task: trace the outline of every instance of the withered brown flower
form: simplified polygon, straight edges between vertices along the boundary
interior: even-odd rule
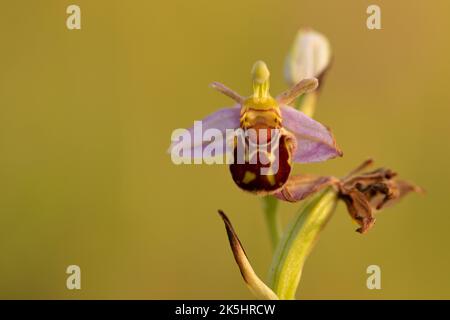
[[[282,190],[275,194],[277,198],[285,201],[294,202],[300,201],[317,192],[329,186],[333,186],[338,193],[339,199],[343,200],[347,207],[349,214],[360,226],[356,231],[362,233],[366,233],[375,223],[374,213],[385,207],[393,204],[410,192],[424,193],[423,189],[409,182],[403,180],[397,179],[397,173],[389,169],[381,168],[368,172],[362,172],[374,162],[370,159],[364,162],[346,176],[340,179],[332,176],[319,176],[303,174],[297,175],[290,178]]]

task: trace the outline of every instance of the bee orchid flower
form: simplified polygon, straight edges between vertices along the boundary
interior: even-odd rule
[[[205,133],[201,140],[195,137],[198,130],[195,126],[183,132],[182,138],[172,135],[172,143],[169,150],[173,156],[189,155],[193,158],[212,156],[216,157],[227,154],[227,158],[233,180],[241,189],[258,194],[271,194],[281,190],[291,174],[292,163],[298,163],[319,162],[343,155],[337,146],[333,135],[327,127],[307,116],[290,105],[296,98],[305,93],[315,90],[318,86],[318,80],[314,78],[302,79],[289,89],[274,98],[269,94],[269,80],[270,74],[266,64],[261,61],[257,61],[252,68],[253,88],[253,94],[248,97],[244,97],[222,84],[217,82],[212,83],[212,87],[232,99],[236,103],[234,106],[216,111],[201,121],[201,129]],[[225,145],[211,151],[211,142],[223,141]],[[240,150],[245,150],[242,157]],[[229,132],[235,133],[230,137]]]

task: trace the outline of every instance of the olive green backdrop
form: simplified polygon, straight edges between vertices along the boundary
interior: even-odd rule
[[[271,258],[271,249],[258,198],[240,191],[233,183],[225,166],[175,166],[166,153],[172,129],[188,126],[219,107],[230,105],[230,100],[207,87],[212,80],[222,81],[242,94],[251,93],[250,70],[254,60],[265,59],[272,73],[271,92],[275,94],[286,88],[282,72],[285,55],[299,26],[310,26],[330,37],[334,59],[315,117],[332,128],[346,156],[326,163],[295,166],[297,171],[342,175],[367,157],[374,157],[379,165],[389,166],[427,189],[426,197],[414,195],[378,215],[376,227],[366,235],[360,235],[341,203],[306,265],[298,298],[380,299],[385,298],[450,298],[449,138],[450,1],[318,1],[124,1],[10,1],[0,5],[0,298],[87,298],[188,299],[251,298],[234,263],[217,209],[222,208],[231,218],[257,273],[265,278]],[[67,291],[65,268],[72,263],[82,267],[82,291]],[[83,29],[71,32],[65,27],[67,5],[75,3],[81,7]],[[383,30],[370,31],[366,27],[366,7],[371,4],[381,5]],[[375,263],[382,269],[382,290],[366,289],[366,268]],[[286,223],[299,205],[283,203],[279,212]]]

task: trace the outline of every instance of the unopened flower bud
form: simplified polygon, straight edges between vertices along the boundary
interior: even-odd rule
[[[331,51],[328,39],[320,33],[311,29],[300,29],[297,34],[292,47],[287,57],[285,67],[285,78],[288,83],[292,85],[306,78],[320,78],[329,65],[331,58]]]

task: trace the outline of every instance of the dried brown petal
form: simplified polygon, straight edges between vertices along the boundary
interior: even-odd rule
[[[376,205],[378,210],[382,208],[390,207],[395,204],[401,199],[408,194],[412,192],[423,194],[426,192],[423,189],[416,185],[412,183],[408,182],[404,180],[399,180],[395,179],[395,180],[390,181],[390,187],[391,195],[385,199],[384,203]]]
[[[230,221],[223,211],[219,210],[219,213],[224,222],[228,237],[229,241],[236,263],[237,263],[243,278],[250,290],[257,298],[267,300],[278,300],[277,295],[257,276],[248,260],[247,256],[241,243]]]
[[[379,183],[390,180],[390,179],[394,178],[397,174],[391,170],[383,168],[380,168],[373,171],[367,173],[363,173],[359,175],[351,175],[347,178],[342,180],[342,183],[348,188],[355,187],[359,188],[374,184]]]
[[[341,179],[343,180],[343,181],[361,172],[373,164],[374,160],[370,158],[366,160],[357,167],[351,171],[350,172],[348,175]]]
[[[281,190],[273,195],[279,199],[290,202],[296,202],[304,199],[310,195],[315,193],[323,189],[328,186],[339,183],[339,179],[329,176],[316,176],[312,175],[300,174],[301,175],[291,176]]]
[[[372,209],[368,200],[365,195],[361,192],[355,189],[346,190],[342,188],[340,196],[345,203],[347,207],[348,211],[351,216],[360,226],[356,231],[361,233],[365,233],[375,224],[375,219],[372,214]]]

